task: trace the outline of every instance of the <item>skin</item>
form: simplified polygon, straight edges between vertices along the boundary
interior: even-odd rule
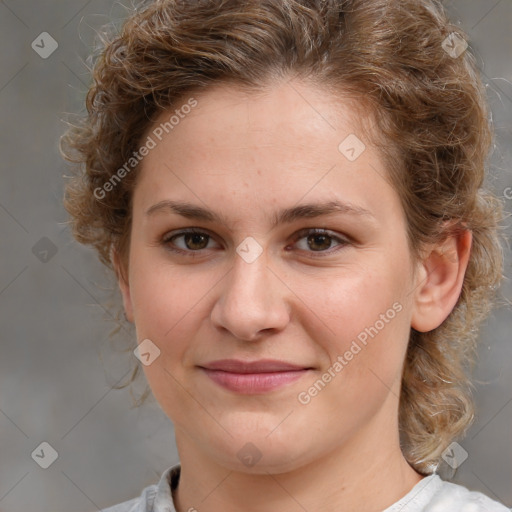
[[[174,499],[179,512],[194,508],[202,512],[334,510],[369,512],[382,510],[403,497],[422,477],[405,460],[399,446],[397,413],[401,373],[411,326],[422,332],[436,328],[448,316],[459,296],[471,246],[470,232],[426,249],[424,259],[414,262],[407,244],[406,223],[398,195],[386,180],[385,164],[360,127],[352,103],[341,98],[335,98],[310,85],[293,80],[269,84],[264,94],[250,95],[225,84],[194,95],[199,104],[143,159],[133,198],[133,220],[126,278],[119,281],[128,319],[135,324],[138,342],[149,338],[162,352],[144,371],[155,397],[174,425],[182,472]],[[273,358],[313,368],[300,379],[275,391],[246,396],[224,389],[207,377],[198,365],[224,358],[251,360]],[[397,301],[402,308],[307,405],[297,401],[298,392],[307,391],[366,328],[374,325]],[[370,216],[339,213],[272,226],[270,220],[273,212],[299,204],[335,200],[368,209]],[[196,221],[162,209],[150,216],[145,213],[152,205],[167,199],[186,201],[220,213],[226,222]],[[349,134],[357,134],[367,147],[355,161],[349,161],[337,148]],[[250,264],[238,255],[235,249],[250,235],[264,251]],[[193,226],[211,237],[187,243],[184,235],[169,242],[169,234]],[[248,467],[237,455],[251,441],[262,459]],[[293,235],[303,228],[324,228],[333,238],[322,240],[307,234],[296,240]],[[196,258],[171,252],[170,246],[194,253]],[[162,113],[155,125],[168,120],[171,111]],[[114,252],[114,264],[119,272],[121,259]]]

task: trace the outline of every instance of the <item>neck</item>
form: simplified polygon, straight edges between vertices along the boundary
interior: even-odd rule
[[[181,464],[181,472],[179,484],[174,494],[174,500],[177,512],[187,512],[197,510],[203,512],[228,512],[240,510],[251,512],[264,510],[268,512],[295,512],[299,510],[321,510],[325,512],[374,512],[389,507],[410,491],[423,477],[412,468],[404,458],[399,447],[398,428],[384,429],[382,423],[377,422],[374,426],[368,426],[321,457],[285,473],[273,473],[270,467],[263,474],[245,473],[220,466],[210,457],[198,449],[196,444],[182,430],[176,429],[176,438]]]

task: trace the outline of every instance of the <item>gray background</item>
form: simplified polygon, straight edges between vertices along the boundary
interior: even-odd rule
[[[11,0],[0,2],[0,113],[2,136],[0,144],[0,318],[1,322],[0,389],[0,511],[7,512],[54,511],[90,512],[137,496],[144,486],[157,482],[162,471],[178,461],[171,423],[153,399],[140,409],[132,408],[130,391],[110,389],[133,368],[132,354],[118,351],[135,337],[124,331],[110,344],[108,335],[114,324],[104,306],[115,283],[89,248],[81,247],[71,239],[61,198],[66,168],[58,153],[58,139],[65,129],[66,112],[80,112],[89,78],[83,60],[89,54],[95,30],[111,20],[121,20],[127,11],[118,3],[96,0]],[[480,361],[476,371],[478,416],[467,437],[459,443],[470,454],[458,471],[454,480],[512,506],[512,369],[511,318],[509,305],[496,310],[481,330]],[[455,20],[469,33],[471,50],[476,54],[486,82],[496,131],[496,144],[492,158],[492,188],[502,197],[506,188],[512,186],[512,0],[454,0],[447,4]],[[58,41],[58,49],[45,60],[30,47],[37,36],[46,30]],[[40,468],[31,455],[42,442],[48,442],[58,453],[58,459],[47,469]],[[504,299],[512,299],[511,286],[507,278],[500,292]],[[507,248],[506,275],[510,276],[510,252]],[[508,212],[512,206],[512,199],[504,199]]]

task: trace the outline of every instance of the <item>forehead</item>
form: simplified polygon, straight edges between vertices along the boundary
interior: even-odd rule
[[[222,85],[181,98],[180,102],[158,116],[146,135],[155,139],[155,146],[142,161],[137,194],[142,207],[148,208],[159,201],[184,198],[196,204],[214,203],[236,218],[241,206],[275,211],[274,204],[279,203],[287,207],[297,204],[303,198],[308,200],[339,200],[371,210],[370,205],[387,194],[394,194],[393,189],[384,192],[386,173],[381,157],[373,147],[361,122],[361,106],[346,98],[337,97],[309,84],[288,81],[275,84],[262,91],[252,93],[233,86]]]
[[[268,83],[263,89],[249,90],[236,84],[220,83],[201,91],[184,95],[169,109],[160,113],[148,131],[163,130],[162,137],[169,135],[188,137],[192,130],[203,139],[231,142],[243,137],[247,146],[253,141],[247,138],[250,133],[257,144],[266,138],[271,142],[277,133],[280,139],[314,137],[316,133],[330,131],[338,137],[343,135],[347,128],[367,139],[369,135],[367,128],[371,123],[372,113],[355,99],[347,95],[334,94],[310,82],[305,82],[289,79]],[[187,107],[192,101],[196,104],[193,108]],[[170,117],[175,117],[170,127],[169,123]],[[186,125],[177,130],[178,124]],[[232,131],[233,126],[237,126],[237,131]],[[184,119],[190,120],[183,124]]]

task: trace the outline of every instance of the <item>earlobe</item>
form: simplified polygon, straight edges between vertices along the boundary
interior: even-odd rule
[[[114,247],[112,247],[110,253],[111,261],[115,272],[122,297],[125,314],[126,319],[133,324],[133,312],[129,284],[127,275],[123,271],[122,263],[118,253]]]
[[[420,332],[428,332],[438,327],[448,316],[456,305],[461,292],[465,274],[469,260],[472,240],[472,232],[464,229],[460,234],[450,236],[442,243],[430,248],[427,256],[422,260],[415,285],[414,300],[414,308],[411,323],[411,327]]]

